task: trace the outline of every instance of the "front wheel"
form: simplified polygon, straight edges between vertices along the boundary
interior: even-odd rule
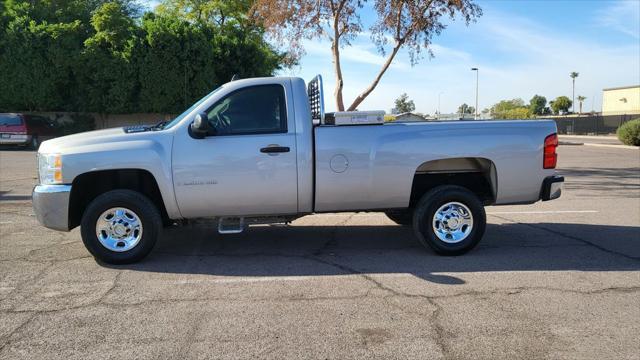
[[[98,260],[111,264],[124,264],[136,262],[144,258],[153,248],[162,228],[162,218],[156,206],[145,196],[137,192],[129,190],[112,190],[97,197],[87,206],[81,221],[81,234],[85,247]]]
[[[486,216],[484,208],[477,196],[465,188],[458,186],[448,185],[434,188],[423,196],[416,207],[413,218],[413,226],[416,235],[421,244],[432,249],[437,253],[443,255],[461,255],[473,249],[481,239],[484,233],[486,225]]]

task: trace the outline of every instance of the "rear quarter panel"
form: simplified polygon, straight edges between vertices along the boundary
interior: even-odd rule
[[[544,137],[557,131],[553,121],[539,120],[534,121],[487,121],[412,123],[398,123],[362,126],[323,126],[315,128],[316,144],[316,187],[315,210],[320,212],[354,210],[397,208],[407,207],[409,203],[413,178],[417,168],[423,163],[434,160],[463,157],[487,158],[495,165],[497,176],[497,188],[496,204],[527,203],[538,201],[542,180],[555,171],[542,169],[542,153]],[[335,172],[331,165],[333,159],[335,165],[344,157],[349,164],[344,172]]]

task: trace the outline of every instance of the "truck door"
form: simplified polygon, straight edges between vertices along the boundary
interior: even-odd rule
[[[291,98],[285,83],[243,87],[229,93],[217,101],[205,111],[213,129],[212,134],[202,139],[193,138],[185,131],[176,133],[174,141],[172,167],[176,199],[182,215],[186,218],[231,215],[251,215],[292,214],[297,212],[297,182],[295,128],[293,110],[288,111],[287,105]]]

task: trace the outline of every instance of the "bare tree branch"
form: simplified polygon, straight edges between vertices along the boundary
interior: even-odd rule
[[[363,30],[359,16],[359,12],[366,0],[254,0],[250,13],[252,18],[270,34],[289,46],[289,53],[299,57],[303,54],[302,40],[318,38],[326,36],[331,40],[331,49],[336,81],[334,93],[337,109],[341,112],[344,108],[343,90],[344,81],[341,63],[341,46],[348,46]],[[468,24],[482,15],[482,9],[471,0],[369,0],[374,6],[377,17],[375,23],[368,29],[379,53],[386,58],[371,84],[358,95],[348,109],[355,110],[376,87],[401,48],[407,49],[412,66],[420,59],[422,50],[433,56],[429,47],[433,37],[439,35],[446,27],[443,18],[454,18],[459,16]],[[386,50],[391,39],[395,42],[388,56]]]
[[[382,67],[373,81],[366,89],[355,98],[353,102],[349,107],[347,111],[355,111],[365,98],[375,89],[379,82],[382,77],[392,62],[396,55],[402,44],[403,43],[397,43],[394,47],[391,53],[390,53]]]
[[[343,91],[343,78],[340,59],[340,42],[341,32],[339,29],[339,24],[340,14],[347,0],[341,0],[334,12],[334,19],[333,23],[334,35],[332,43],[332,49],[334,69],[336,77],[336,86],[334,92],[337,110],[342,111],[344,110]],[[332,5],[333,1],[331,1]]]

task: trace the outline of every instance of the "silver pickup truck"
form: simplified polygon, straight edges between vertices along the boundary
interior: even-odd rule
[[[43,142],[38,153],[39,184],[33,189],[33,205],[38,221],[49,228],[65,232],[81,225],[81,235],[86,248],[100,261],[118,264],[139,261],[151,251],[164,226],[192,219],[207,218],[217,222],[219,233],[241,232],[250,224],[288,221],[312,213],[358,211],[384,211],[390,219],[401,225],[412,225],[419,241],[439,254],[458,255],[471,250],[483,236],[486,222],[484,205],[524,204],[559,198],[564,178],[555,175],[557,138],[555,122],[546,120],[524,121],[469,121],[344,125],[328,125],[323,106],[322,80],[318,76],[307,85],[301,78],[271,77],[232,81],[216,89],[173,120],[155,125],[107,129],[67,136]]]

